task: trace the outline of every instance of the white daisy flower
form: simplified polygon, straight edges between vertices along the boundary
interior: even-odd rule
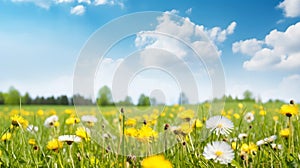
[[[226,164],[231,163],[231,162],[234,158],[234,154],[232,149],[230,145],[225,142],[221,141],[214,141],[216,142],[212,142],[212,144],[208,144],[205,146],[203,154],[205,158],[209,160],[212,159],[216,162],[218,162],[221,164]]]
[[[282,145],[273,143],[272,142],[271,147],[275,150],[282,150]]]
[[[233,122],[227,118],[222,116],[214,116],[210,118],[206,121],[206,128],[211,129],[211,132],[215,132],[217,136],[218,135],[228,135],[234,127]]]
[[[58,140],[62,142],[67,142],[68,145],[71,145],[73,142],[78,143],[82,141],[82,140],[79,136],[75,135],[62,135],[58,137]]]
[[[251,123],[254,119],[254,114],[250,112],[246,113],[246,115],[244,117],[245,120],[249,123]]]
[[[275,141],[277,138],[277,136],[275,135],[273,135],[269,137],[264,139],[265,142],[268,143]]]
[[[29,125],[28,124],[27,131],[31,133],[35,133],[38,132],[38,127],[37,126]]]
[[[242,140],[248,137],[249,136],[245,133],[240,133],[238,136],[239,139]]]
[[[264,140],[260,140],[255,143],[257,144],[255,145],[260,146],[265,144],[265,141]]]
[[[270,143],[276,140],[277,138],[277,136],[276,135],[272,135],[272,136],[265,138],[262,140],[257,141],[256,144],[258,146],[260,146],[265,144]]]
[[[58,116],[57,115],[53,115],[49,117],[45,120],[44,125],[45,127],[49,128],[54,126],[54,123],[58,121]]]
[[[92,123],[96,123],[98,120],[95,116],[89,115],[85,115],[81,117],[81,119],[83,122]]]

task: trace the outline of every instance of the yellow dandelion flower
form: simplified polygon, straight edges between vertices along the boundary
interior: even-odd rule
[[[12,134],[8,132],[4,134],[3,134],[1,138],[2,141],[7,141],[11,139],[12,135]]]
[[[285,138],[289,137],[290,133],[290,129],[288,128],[284,128],[286,129],[281,130],[279,134],[280,134],[280,136]]]
[[[195,122],[196,129],[197,128],[202,128],[203,126],[203,124],[198,118]]]
[[[158,134],[157,132],[152,129],[152,128],[147,125],[143,125],[141,129],[138,130],[137,137],[138,139],[144,142],[146,141],[150,141],[151,138],[157,138]]]
[[[159,115],[162,117],[163,117],[167,114],[164,112],[163,112]]]
[[[180,118],[184,120],[187,120],[188,121],[192,119],[193,117],[194,119],[195,113],[193,110],[190,109],[179,113],[178,116]]]
[[[28,142],[30,145],[35,145],[36,143],[35,139],[29,139]]]
[[[241,109],[245,106],[241,103],[238,103],[238,107]]]
[[[171,168],[173,167],[170,161],[165,159],[166,158],[162,155],[158,155],[154,156],[151,156],[146,158],[142,160],[141,164],[143,168]]]
[[[226,116],[226,111],[224,110],[222,110],[221,113],[222,116]]]
[[[233,115],[235,119],[240,119],[240,115],[238,113],[234,113],[234,115]]]
[[[264,110],[260,110],[259,115],[264,116],[266,115],[266,111]]]
[[[80,137],[86,141],[89,141],[90,139],[90,132],[88,128],[80,127],[78,127],[76,131],[76,135]]]
[[[241,148],[240,148],[242,153],[245,153],[252,154],[256,152],[257,152],[258,148],[257,145],[253,144],[255,143],[250,142],[249,144],[244,144],[246,143],[242,144]]]
[[[125,123],[126,126],[135,126],[136,124],[136,119],[132,118],[130,118],[126,120]]]
[[[290,105],[282,105],[280,111],[280,113],[287,116],[288,117],[290,117],[294,115],[297,115],[299,110],[298,111],[298,106],[293,104],[288,104]]]
[[[66,109],[63,111],[67,114],[73,114],[74,110],[70,109]]]
[[[137,136],[138,131],[134,128],[128,128],[126,129],[125,129],[124,133],[126,136],[130,136],[134,137]]]
[[[80,119],[77,117],[69,117],[71,118],[67,118],[65,122],[67,125],[72,125],[76,124],[80,122]]]
[[[59,139],[54,139],[50,140],[47,144],[47,147],[49,150],[58,151],[58,149],[63,147],[63,143],[59,141],[57,140]]]
[[[18,126],[22,126],[23,128],[27,128],[28,124],[28,121],[26,120],[22,117],[18,115],[13,115],[15,116],[11,117],[12,123],[12,125],[18,127]]]
[[[39,116],[43,116],[44,115],[44,111],[40,109],[40,110],[37,111],[37,115]]]

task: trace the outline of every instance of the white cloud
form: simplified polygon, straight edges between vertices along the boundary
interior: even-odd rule
[[[17,3],[33,3],[37,6],[45,9],[49,9],[51,5],[51,0],[12,0],[12,2]]]
[[[190,8],[185,11],[185,12],[187,15],[191,15],[192,11],[192,8]]]
[[[296,17],[300,16],[300,1],[298,0],[284,0],[284,1],[280,3],[277,7],[283,10],[284,12],[285,17]]]
[[[89,0],[78,0],[78,3],[82,3],[91,4],[91,1]]]
[[[95,0],[95,2],[94,2],[96,6],[99,5],[104,5],[110,2],[107,0]]]
[[[263,41],[260,41],[256,39],[248,39],[250,40],[241,41],[233,43],[232,47],[232,51],[235,53],[239,52],[243,54],[248,55],[250,56],[255,54],[257,51],[261,50],[263,43]]]
[[[55,3],[59,3],[57,4],[62,3],[70,3],[74,1],[75,0],[55,0]]]
[[[250,60],[245,61],[243,65],[245,69],[250,70],[268,70],[277,69],[281,70],[285,69],[288,70],[300,69],[300,50],[299,46],[300,42],[300,26],[300,21],[294,25],[289,26],[286,31],[282,32],[277,30],[273,30],[266,36],[264,40],[251,39],[237,42],[233,43],[232,49],[234,53],[239,52],[243,54],[249,55],[251,56]]]
[[[70,13],[76,15],[83,15],[85,11],[85,7],[82,5],[78,5],[76,6],[71,8]]]

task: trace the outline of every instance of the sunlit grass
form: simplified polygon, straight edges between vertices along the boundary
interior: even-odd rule
[[[94,107],[84,106],[75,108],[70,106],[22,106],[20,111],[20,106],[0,106],[0,131],[1,135],[0,150],[0,164],[4,167],[142,167],[162,165],[177,167],[274,167],[297,167],[300,163],[300,147],[299,122],[298,107],[291,117],[281,110],[282,104],[276,103],[263,104],[248,102],[227,102],[223,111],[217,112],[213,115],[220,115],[230,120],[234,126],[228,133],[218,135],[206,128],[206,121],[211,117],[209,113],[209,104],[202,104],[198,106],[181,106],[177,105],[164,107],[141,108],[131,107],[124,107],[124,113],[120,113],[120,109],[113,107]],[[209,159],[209,154],[203,155],[205,147],[217,141],[225,143],[232,147],[233,159],[224,161],[222,157],[230,159],[230,151],[224,151],[227,147],[222,147],[214,153],[218,159]],[[57,115],[58,119],[46,127],[44,122],[49,116]],[[254,119],[247,121],[246,113],[253,114]],[[63,141],[58,140],[61,135],[72,135],[65,136]],[[67,137],[77,137],[76,141],[71,140]],[[283,109],[291,109],[287,103]],[[115,153],[124,153],[129,156],[123,156]],[[215,127],[222,128],[222,123]],[[157,157],[150,157],[154,152]],[[87,115],[84,120],[80,117]],[[220,164],[223,162],[229,164]],[[156,163],[151,165],[152,161]]]

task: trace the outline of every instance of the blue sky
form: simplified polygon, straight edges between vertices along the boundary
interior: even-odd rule
[[[243,92],[247,89],[251,90],[255,96],[265,100],[275,98],[286,100],[293,99],[300,100],[300,46],[300,3],[296,0],[266,0],[262,1],[256,0],[249,1],[193,0],[188,1],[172,0],[154,0],[150,1],[140,0],[18,0],[0,0],[0,91],[7,91],[10,86],[14,86],[23,93],[27,91],[33,95],[47,96],[65,94],[72,95],[73,74],[80,50],[94,32],[112,20],[124,15],[136,12],[151,11],[157,11],[164,12],[168,11],[190,20],[189,24],[203,26],[203,30],[220,53],[219,57],[223,65],[226,82],[226,94],[241,97]],[[96,83],[95,90],[104,84],[110,85],[112,74],[108,74],[116,69],[122,60],[129,54],[137,50],[136,35],[122,42],[108,54],[108,58],[98,72],[100,76],[95,78]],[[137,76],[135,84],[129,88],[129,94],[136,100],[141,91],[151,95],[154,83],[160,82],[161,89],[171,88],[163,83],[169,83],[173,79],[163,76],[167,74],[157,75],[156,69],[149,78],[149,72]],[[211,88],[208,75],[202,79],[195,79],[203,82],[201,86],[203,95],[200,100],[211,98]],[[172,92],[172,89],[166,91],[168,104],[176,102],[178,90]],[[151,36],[157,41],[164,39]],[[146,43],[148,48],[154,45]],[[222,31],[227,33],[222,37]],[[147,22],[146,19],[139,22]],[[123,25],[129,27],[135,25]]]

